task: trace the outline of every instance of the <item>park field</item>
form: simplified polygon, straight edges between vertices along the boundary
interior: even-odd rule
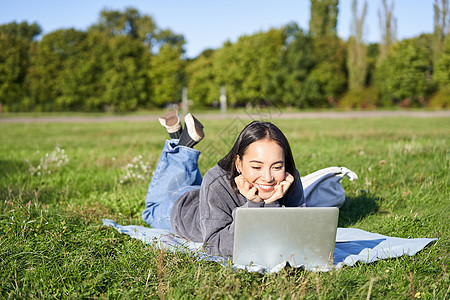
[[[388,299],[393,298],[450,299],[449,265],[450,233],[449,163],[450,119],[445,117],[369,117],[365,118],[313,119],[276,119],[270,120],[282,129],[290,141],[297,167],[302,176],[327,166],[346,166],[360,177],[354,182],[343,180],[347,203],[340,209],[339,226],[357,228],[386,235],[405,238],[438,238],[417,254],[320,273],[296,269],[285,269],[276,274],[261,274],[238,271],[209,262],[197,261],[192,254],[163,251],[119,233],[114,229],[102,226],[102,218],[112,219],[123,225],[145,225],[140,217],[147,188],[167,134],[156,120],[147,122],[117,121],[97,123],[0,123],[0,298],[167,298],[288,299],[295,298],[318,299]],[[241,129],[250,120],[238,117],[218,120],[210,117],[204,121],[206,138],[195,147],[203,152],[199,162],[202,173],[212,167],[229,150]]]

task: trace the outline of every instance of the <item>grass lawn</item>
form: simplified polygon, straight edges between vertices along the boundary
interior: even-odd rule
[[[449,192],[449,150],[450,120],[446,118],[403,118],[273,120],[285,133],[291,144],[298,169],[302,176],[328,166],[344,166],[359,174],[356,182],[342,181],[348,198],[340,212],[339,227],[354,227],[381,234],[405,238],[439,238],[413,257],[407,256],[320,273],[286,269],[276,274],[254,274],[196,260],[192,255],[159,250],[102,225],[102,218],[111,218],[122,224],[145,225],[140,217],[151,172],[156,165],[166,134],[158,122],[60,123],[0,124],[0,298],[6,298],[286,298],[399,298],[448,299],[450,295],[449,270],[450,205]],[[203,173],[228,151],[246,120],[204,120],[206,137],[196,148],[203,152],[200,158],[200,168]],[[126,167],[133,172],[127,177]]]

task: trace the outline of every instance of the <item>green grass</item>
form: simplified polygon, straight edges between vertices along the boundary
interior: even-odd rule
[[[358,228],[387,235],[406,238],[439,238],[418,254],[366,264],[361,264],[325,273],[286,269],[276,274],[254,274],[196,260],[192,255],[159,250],[102,225],[101,218],[111,218],[122,224],[144,225],[140,217],[149,180],[120,183],[124,175],[124,167],[139,155],[154,168],[166,135],[157,121],[151,123],[133,122],[88,124],[66,123],[0,124],[0,298],[303,298],[394,298],[449,299],[449,281],[449,152],[450,120],[446,118],[369,118],[364,119],[272,120],[285,132],[292,146],[297,166],[302,176],[328,166],[346,166],[360,176],[356,182],[342,181],[348,199],[340,213],[339,226]],[[196,147],[203,152],[200,158],[200,168],[203,173],[226,153],[246,120],[204,120],[207,137]],[[66,165],[50,167],[51,173],[44,176],[31,176],[30,165],[37,167],[46,153],[52,154],[56,146],[64,149],[69,159]]]

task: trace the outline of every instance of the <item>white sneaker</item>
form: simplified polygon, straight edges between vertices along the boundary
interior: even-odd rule
[[[161,125],[165,127],[171,138],[180,138],[182,131],[180,116],[178,112],[179,111],[174,110],[169,112],[163,116],[159,118],[159,121]]]

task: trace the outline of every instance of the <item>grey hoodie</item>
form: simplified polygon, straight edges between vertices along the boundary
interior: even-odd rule
[[[233,190],[230,183],[230,178],[227,172],[217,165],[209,170],[204,177],[200,189],[194,189],[182,195],[175,203],[171,212],[171,224],[176,234],[195,242],[202,242],[204,248],[209,254],[225,257],[232,257],[234,237],[234,228],[235,224],[234,220],[235,210],[239,207],[275,207],[280,206],[295,207],[302,206],[304,202],[303,188],[300,180],[298,180],[294,189],[291,193],[272,203],[268,204],[249,201],[242,195]]]

